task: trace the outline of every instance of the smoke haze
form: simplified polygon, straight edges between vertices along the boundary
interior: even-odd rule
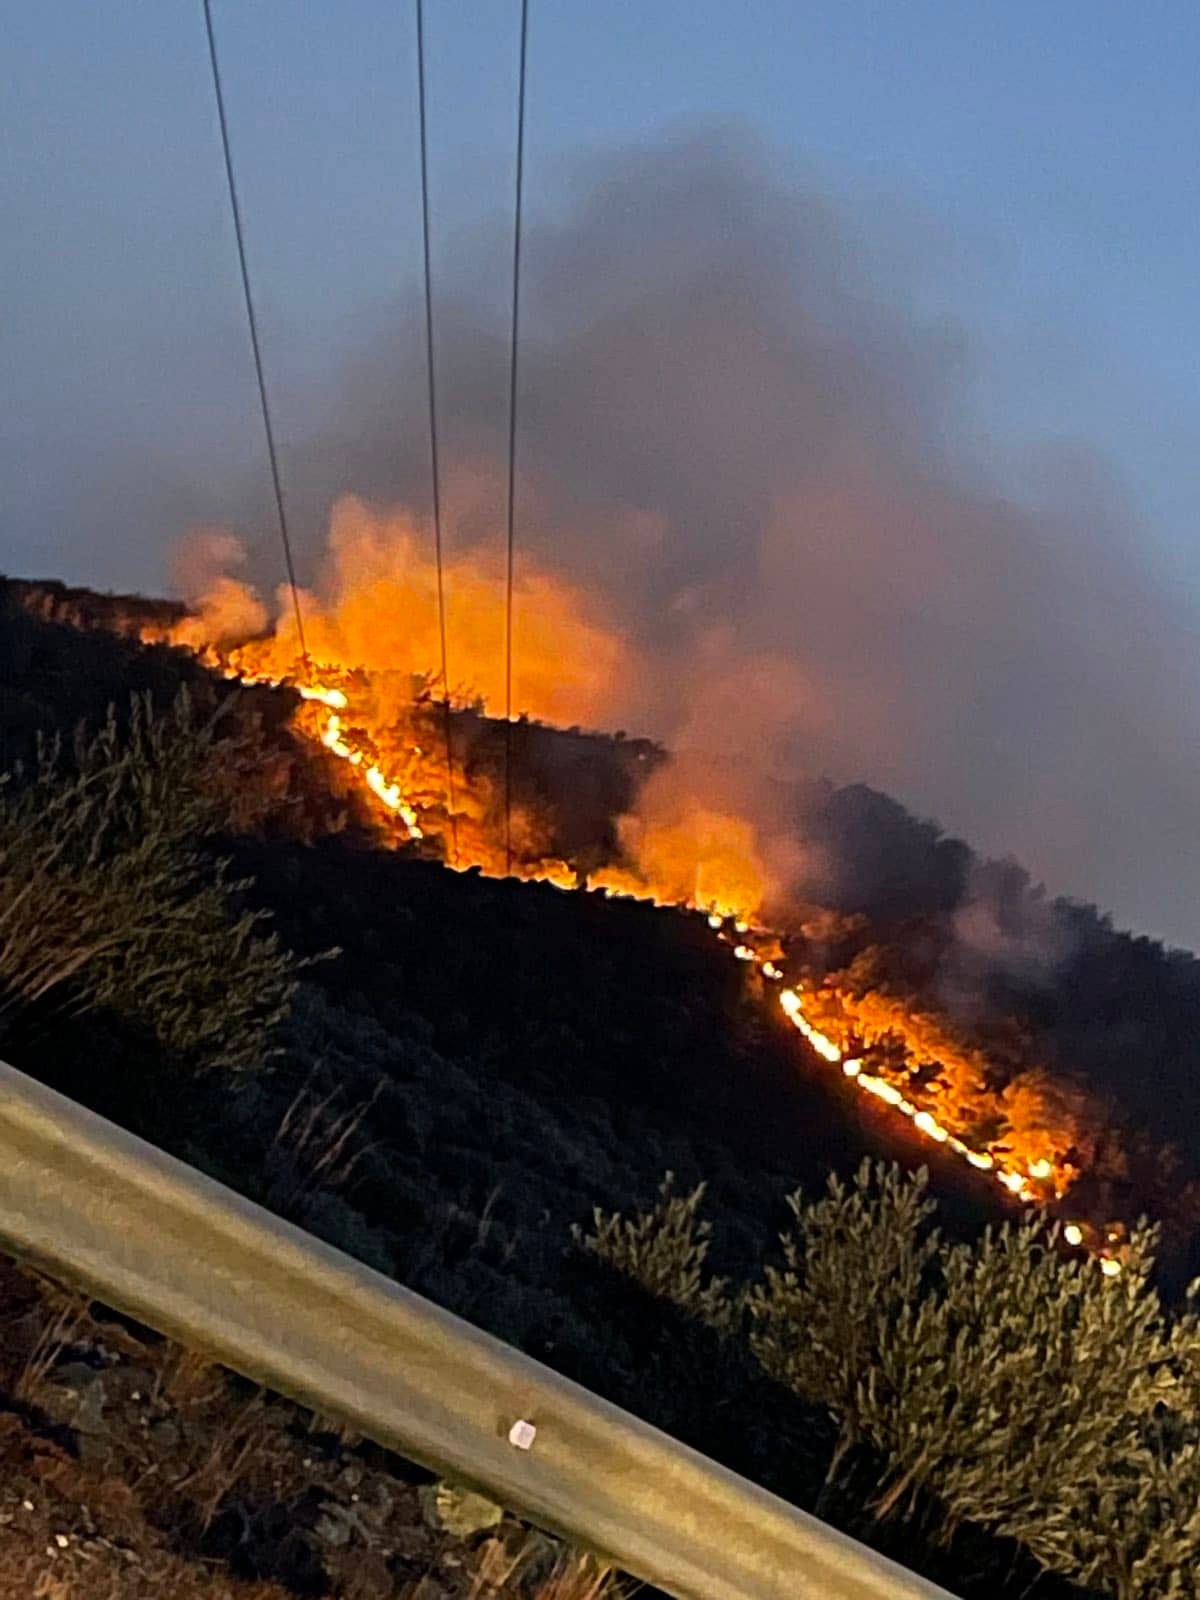
[[[529,232],[521,377],[519,540],[526,567],[516,613],[516,650],[542,648],[546,613],[559,606],[567,629],[597,624],[586,691],[556,717],[653,733],[686,752],[726,757],[721,769],[866,780],[992,853],[1014,852],[1052,889],[1114,906],[1121,920],[1190,944],[1200,941],[1200,867],[1193,843],[1200,790],[1195,655],[1183,608],[1155,586],[1135,511],[1085,448],[1054,444],[1019,477],[986,457],[974,435],[970,334],[923,322],[886,264],[897,221],[852,222],[830,198],[776,175],[771,153],[733,134],[707,134],[585,164],[565,207]],[[316,528],[337,495],[351,491],[404,520],[400,560],[376,537],[354,546],[382,582],[403,583],[429,530],[422,328],[413,299],[361,327],[360,349],[322,405],[329,420],[287,458],[288,488],[315,565]],[[496,285],[481,265],[502,258],[484,237],[463,241],[437,287],[451,634],[492,579],[501,535],[506,358]],[[240,489],[225,488],[225,510],[253,536],[256,575],[276,560],[264,522],[250,527]],[[177,506],[177,528],[195,518],[194,494]],[[342,514],[334,565],[351,545]],[[172,516],[168,494],[156,493],[156,515]]]

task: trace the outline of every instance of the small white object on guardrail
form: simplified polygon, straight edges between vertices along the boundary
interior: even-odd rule
[[[532,1446],[536,1437],[537,1428],[534,1424],[524,1419],[518,1419],[512,1426],[508,1434],[509,1442],[517,1448],[528,1451]]]

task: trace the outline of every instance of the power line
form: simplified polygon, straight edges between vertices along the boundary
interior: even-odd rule
[[[307,668],[309,662],[273,426],[266,387],[257,321],[249,277],[242,219],[232,160],[227,120],[211,10],[211,0],[202,0],[213,82],[244,297],[281,538],[292,599],[302,660]]]
[[[419,126],[423,235],[424,285],[433,521],[436,562],[436,589],[443,692],[442,696],[448,801],[454,866],[458,866],[458,838],[452,748],[452,734],[443,561],[439,455],[434,346],[430,238],[423,0],[416,0],[416,19],[419,107]]]
[[[512,856],[511,809],[512,740],[513,585],[514,573],[514,528],[520,278],[528,9],[528,0],[522,0],[521,8],[513,252],[513,283],[510,362],[507,509],[506,609],[505,614],[505,838],[506,872],[511,873]]]

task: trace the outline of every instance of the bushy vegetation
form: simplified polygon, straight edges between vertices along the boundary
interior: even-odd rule
[[[744,1339],[764,1370],[805,1399],[825,1405],[838,1429],[826,1479],[835,1480],[864,1446],[880,1466],[871,1504],[875,1517],[936,1517],[937,1537],[948,1542],[964,1522],[990,1529],[1025,1546],[1043,1566],[1123,1600],[1200,1594],[1200,1420],[1195,1383],[1200,1346],[1200,1321],[1191,1308],[1169,1317],[1151,1283],[1153,1229],[1133,1232],[1117,1280],[1104,1277],[1094,1262],[1062,1249],[1055,1229],[1042,1219],[1002,1224],[969,1243],[945,1241],[932,1226],[925,1176],[865,1162],[849,1186],[834,1178],[816,1201],[794,1193],[781,1265],[768,1264],[760,1281],[736,1292],[701,1273],[708,1237],[695,1203],[667,1200],[632,1217],[598,1216],[586,1248],[698,1319]]]
[[[593,1209],[593,1231],[587,1235],[576,1223],[571,1231],[577,1242],[616,1270],[632,1278],[653,1295],[681,1306],[710,1326],[721,1330],[729,1326],[736,1311],[724,1279],[703,1280],[703,1271],[708,1252],[712,1224],[697,1218],[705,1187],[700,1183],[686,1197],[672,1194],[673,1174],[666,1174],[656,1206],[631,1218]]]
[[[751,1317],[745,1287],[767,1288],[767,1264],[805,1284],[799,1216],[791,1215],[798,1265],[769,1260],[785,1191],[799,1180],[813,1193],[832,1165],[848,1171],[863,1152],[896,1154],[895,1129],[799,1047],[793,1032],[747,995],[742,975],[700,920],[533,886],[515,887],[373,849],[333,787],[340,778],[288,735],[289,696],[266,688],[240,694],[226,721],[256,739],[232,787],[243,803],[214,852],[232,857],[231,880],[255,879],[230,906],[270,910],[287,946],[309,957],[337,942],[345,956],[304,973],[269,1073],[177,1075],[159,1071],[168,1054],[136,1008],[59,1009],[4,1045],[7,1057],[616,1402],[971,1600],[1078,1598],[1080,1587],[1039,1568],[1025,1548],[949,1511],[937,1473],[969,1475],[946,1450],[905,1484],[881,1440],[904,1413],[877,1383],[879,1415],[853,1398],[868,1342],[839,1351],[832,1320],[826,1344],[854,1404],[837,1413],[816,1386],[769,1373],[751,1347],[751,1333],[785,1335],[782,1318]],[[930,963],[903,981],[936,989],[947,922],[968,890],[970,854],[867,792],[826,789],[806,800],[832,880],[812,893],[840,911],[807,933],[815,972],[848,966],[864,945],[884,949],[879,972],[911,943]],[[34,730],[103,725],[106,705],[149,693],[157,716],[168,716],[183,682],[206,720],[232,691],[176,653],[39,621],[22,613],[0,619],[0,764],[35,770]],[[1027,1013],[1049,1029],[1075,1027],[1080,1061],[1137,1057],[1154,1083],[1182,1073],[1183,1043],[1200,1028],[1196,963],[1148,950],[1079,914],[1090,933],[1071,949],[1087,963],[1073,992],[1029,984]],[[1190,1435],[1177,1403],[1160,1405],[1123,1468],[1092,1489],[1098,1511],[1071,1524],[1072,1572],[1126,1574],[1127,1594],[1151,1593],[1155,1561],[1185,1595]],[[552,730],[527,728],[528,754],[540,761],[546,803],[579,839],[592,839],[620,792],[603,739],[575,741],[594,783],[581,785]],[[922,1284],[939,1280],[944,1254],[1005,1212],[995,1184],[933,1150],[930,1181],[946,1236],[925,1261],[925,1213],[914,1233]],[[657,1295],[570,1240],[570,1226],[597,1209],[623,1259],[652,1266]],[[1181,1320],[1168,1319],[1171,1376],[1200,1393]],[[668,1168],[680,1184],[657,1200],[669,1227],[638,1231],[636,1216]],[[996,1529],[1020,1516],[1020,1477],[990,1511]],[[694,1283],[707,1317],[684,1312],[662,1288]],[[878,1269],[879,1236],[856,1245],[861,1270]],[[945,1311],[926,1330],[945,1346],[959,1324]],[[965,1321],[971,1298],[964,1286],[949,1301]],[[570,798],[581,786],[592,798],[575,817]],[[874,896],[870,927],[852,914]],[[1123,1191],[1109,1214],[1129,1213]],[[1140,1011],[1160,1007],[1153,1029]]]
[[[751,1320],[750,1347],[767,1371],[806,1398],[828,1407],[839,1431],[826,1479],[834,1480],[847,1453],[867,1436],[864,1380],[909,1307],[916,1303],[937,1244],[922,1228],[932,1210],[921,1185],[880,1166],[876,1193],[863,1181],[870,1169],[864,1168],[857,1183],[847,1190],[834,1176],[824,1199],[807,1205],[798,1191],[789,1198],[794,1226],[783,1242],[785,1267],[766,1265],[763,1283],[750,1290],[745,1300]]]
[[[198,719],[184,690],[168,712],[156,712],[147,698],[136,695],[123,722],[111,707],[99,732],[79,732],[69,750],[54,736],[39,741],[32,772],[12,771],[0,786],[0,1026],[8,1033],[29,1012],[59,1005],[77,1011],[104,1010],[135,1019],[164,1049],[210,1067],[243,1068],[262,1064],[272,1052],[271,1038],[293,995],[299,964],[263,926],[266,913],[238,905],[246,885],[229,877],[227,864],[202,848],[224,820],[212,780],[228,754],[212,721]]]

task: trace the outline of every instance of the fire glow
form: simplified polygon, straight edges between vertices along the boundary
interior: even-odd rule
[[[672,818],[634,852],[638,871],[609,866],[590,875],[588,885],[613,898],[629,898],[705,912],[711,932],[730,948],[732,956],[778,988],[779,1007],[816,1055],[864,1094],[903,1117],[922,1138],[952,1152],[975,1170],[986,1173],[1014,1199],[1032,1205],[1064,1192],[1070,1179],[1042,1155],[1020,1168],[990,1149],[973,1148],[943,1124],[930,1109],[914,1104],[896,1084],[868,1069],[862,1057],[847,1052],[808,1018],[800,990],[785,983],[778,940],[752,926],[763,884],[751,830],[744,821],[700,807],[691,814]],[[295,658],[280,671],[282,639],[219,651],[199,638],[193,617],[179,630],[174,641],[194,651],[225,676],[246,683],[290,686],[313,711],[294,718],[296,731],[318,742],[325,751],[345,764],[402,843],[421,841],[444,820],[435,811],[433,817],[396,771],[389,771],[380,749],[394,746],[395,734],[372,736],[378,720],[353,704],[345,689],[370,680],[366,671]],[[545,859],[516,861],[517,875],[568,890],[579,887],[578,875],[567,863]],[[485,831],[478,829],[454,864],[460,867],[477,866],[490,875],[503,875],[503,857]],[[1106,1276],[1117,1277],[1122,1265],[1106,1244],[1097,1253]],[[1085,1228],[1069,1221],[1062,1236],[1073,1248],[1085,1245]],[[421,774],[423,793],[438,795],[442,779],[430,779],[432,755]],[[421,758],[424,750],[409,741],[406,752]],[[769,951],[760,954],[758,943],[769,944]]]
[[[818,1055],[829,1064],[840,1065],[844,1076],[855,1084],[859,1090],[877,1099],[910,1120],[913,1127],[930,1141],[948,1148],[978,1170],[989,1172],[1008,1193],[1026,1204],[1037,1203],[1039,1196],[1032,1184],[1048,1181],[1054,1173],[1051,1164],[1043,1158],[1031,1163],[1025,1173],[1001,1166],[990,1151],[972,1149],[942,1126],[929,1111],[917,1109],[894,1084],[863,1070],[863,1062],[857,1057],[845,1057],[837,1045],[804,1016],[802,997],[794,988],[785,988],[779,995],[780,1004],[786,1016]],[[1067,1244],[1077,1248],[1084,1243],[1084,1229],[1077,1222],[1068,1222],[1062,1231]],[[1102,1271],[1109,1277],[1117,1277],[1122,1270],[1120,1260],[1112,1255],[1100,1255],[1099,1260]]]
[[[990,1173],[1009,1195],[1028,1205],[1040,1200],[1036,1186],[1054,1178],[1053,1164],[1043,1157],[1030,1162],[1025,1172],[1001,1165],[991,1151],[973,1149],[943,1126],[928,1109],[918,1109],[895,1084],[866,1071],[862,1059],[845,1055],[836,1043],[805,1017],[802,997],[794,987],[783,987],[777,998],[785,1015],[817,1055],[828,1064],[839,1066],[844,1076],[860,1090],[907,1119],[913,1128],[932,1143],[948,1148],[976,1170]],[[323,747],[361,771],[365,784],[382,806],[401,822],[410,841],[424,837],[415,806],[402,794],[398,781],[389,781],[375,763],[368,764],[363,750],[345,733],[342,714],[348,707],[347,697],[339,688],[307,684],[297,686],[301,698],[321,705],[328,711],[320,736]],[[750,923],[710,902],[706,923],[727,944],[726,924],[731,922],[738,941],[731,950],[735,960],[755,966],[769,981],[782,981],[783,971],[774,961],[761,958],[753,946],[740,939],[750,931]],[[598,884],[609,897],[644,899],[663,904],[647,887],[632,879],[607,873]],[[558,874],[537,869],[528,876],[564,888],[574,888],[573,877],[564,881]],[[1084,1243],[1084,1230],[1077,1222],[1066,1223],[1062,1237],[1075,1248]],[[1106,1276],[1117,1277],[1122,1264],[1114,1255],[1100,1254],[1099,1263]]]

